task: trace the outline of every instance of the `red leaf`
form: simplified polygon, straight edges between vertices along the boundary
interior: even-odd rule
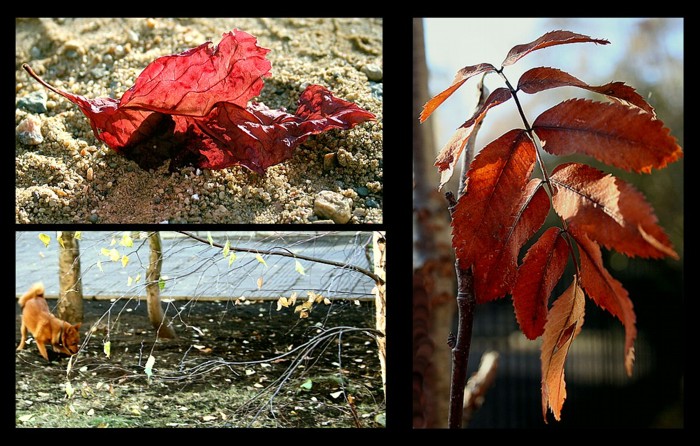
[[[556,45],[565,44],[587,42],[592,42],[598,44],[609,44],[610,42],[606,40],[594,39],[584,35],[578,34],[568,31],[559,30],[548,32],[536,40],[527,44],[518,45],[512,48],[503,62],[502,66],[511,65],[524,56],[533,51]]]
[[[138,77],[132,87],[124,93],[119,103],[120,107],[139,107],[162,113],[202,117],[207,115],[218,102],[230,103],[245,107],[248,101],[259,94],[264,84],[262,77],[270,75],[271,63],[266,59],[266,55],[270,50],[258,46],[256,38],[245,32],[236,30],[225,34],[219,44],[213,46],[208,42],[179,54],[161,57],[149,64]]]
[[[265,57],[269,50],[259,47],[254,36],[238,30],[224,34],[220,44],[212,47],[210,42],[177,55],[161,57],[146,67],[120,101],[109,98],[89,99],[56,89],[42,80],[25,64],[25,69],[43,85],[78,105],[89,120],[95,136],[117,152],[135,161],[143,168],[156,167],[167,159],[171,159],[170,169],[189,163],[201,168],[220,169],[240,164],[262,174],[266,168],[290,158],[294,149],[310,135],[333,129],[348,129],[361,122],[374,119],[374,115],[349,102],[333,97],[324,87],[311,85],[302,93],[296,115],[291,115],[283,111],[273,111],[256,104],[245,108],[249,100],[259,94],[263,86],[262,77],[269,75],[270,64]]]
[[[510,221],[513,209],[519,203],[524,188],[534,168],[536,154],[534,145],[524,130],[511,130],[488,145],[474,158],[467,174],[469,178],[465,192],[460,198],[454,210],[452,222],[453,230],[453,245],[461,267],[466,269],[472,265],[479,256],[491,255],[498,250],[497,245],[501,243],[510,228],[504,223]]]
[[[554,303],[549,313],[548,319],[545,325],[541,353],[542,381],[542,412],[545,423],[547,420],[546,414],[548,405],[557,421],[561,420],[561,410],[567,394],[564,377],[564,366],[571,344],[580,331],[584,321],[585,305],[584,295],[578,283],[578,279],[574,275],[574,280],[570,286]]]
[[[567,222],[574,225],[598,243],[629,256],[660,258],[667,256],[679,258],[665,232],[658,224],[653,209],[646,201],[643,195],[631,185],[621,180],[587,165],[575,163],[559,165],[553,172],[550,178],[554,187],[553,204],[556,211]]]
[[[439,189],[451,178],[454,167],[471,136],[475,127],[484,119],[489,109],[510,99],[512,95],[509,89],[505,88],[498,88],[491,93],[484,103],[474,115],[459,128],[440,152],[436,160],[435,165],[442,174]]]
[[[485,63],[465,67],[458,71],[451,85],[446,89],[429,100],[424,106],[420,116],[420,123],[424,122],[431,114],[465,82],[470,78],[476,75],[487,72],[491,72],[497,70],[491,64]]]
[[[527,71],[519,78],[518,89],[529,94],[533,94],[548,89],[566,86],[573,86],[602,94],[625,105],[633,105],[655,116],[653,108],[638,94],[634,88],[626,85],[622,82],[613,82],[600,86],[591,86],[565,72],[557,69],[545,67],[539,67]]]
[[[513,301],[516,317],[522,332],[530,339],[535,339],[543,334],[547,317],[549,297],[562,275],[567,264],[569,249],[568,244],[562,236],[562,229],[555,227],[551,227],[544,232],[536,243],[531,246],[518,270],[517,277],[512,292]]]
[[[589,296],[600,307],[618,318],[622,323],[625,329],[625,350],[624,361],[627,374],[631,377],[634,360],[634,343],[637,333],[635,324],[636,320],[632,302],[622,284],[612,277],[603,265],[600,247],[574,226],[569,226],[568,231],[575,239],[578,246],[581,268],[581,284]]]
[[[261,104],[253,104],[246,109],[230,103],[219,104],[206,118],[179,117],[177,130],[184,132],[189,141],[188,148],[197,158],[197,166],[209,169],[219,169],[239,164],[261,174],[269,167],[292,157],[294,149],[311,135],[334,129],[350,129],[359,123],[375,118],[372,114],[349,102],[336,98],[326,88],[316,85],[311,85],[303,92],[295,116],[280,110],[272,110]]]
[[[638,172],[650,173],[652,168],[660,169],[682,157],[682,150],[663,123],[649,114],[638,109],[618,104],[597,102],[581,99],[571,99],[563,102],[542,113],[533,124],[533,128],[539,138],[545,142],[544,149],[553,155],[566,155],[576,153],[586,154],[613,166]]]
[[[492,240],[491,251],[486,251],[474,261],[474,286],[477,302],[481,303],[497,299],[510,292],[516,280],[518,255],[522,247],[539,229],[543,225],[550,208],[549,198],[540,179],[532,179],[523,191],[519,201],[510,213],[510,218],[504,218],[501,223],[506,231],[499,231],[499,239]]]

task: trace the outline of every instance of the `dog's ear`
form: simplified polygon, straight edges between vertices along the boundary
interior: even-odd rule
[[[76,331],[81,327],[82,323],[83,322],[73,325],[73,328],[77,329],[76,330]]]

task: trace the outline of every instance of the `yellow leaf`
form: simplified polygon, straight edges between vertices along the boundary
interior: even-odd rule
[[[66,382],[65,389],[65,391],[67,395],[69,398],[73,396],[74,392],[74,388],[72,386],[70,382]]]
[[[323,302],[326,305],[330,305],[331,303],[330,299],[329,298],[325,298],[324,297]]]
[[[304,268],[301,263],[297,260],[295,262],[295,271],[302,275],[305,275],[305,271]]]
[[[277,311],[280,311],[284,306],[285,308],[288,307],[290,305],[286,297],[280,297],[277,302]]]
[[[59,244],[62,248],[65,248],[65,245],[63,239],[63,234],[61,234],[57,239],[57,240]]]
[[[236,260],[236,255],[235,251],[232,251],[230,254],[228,263],[229,267],[230,267],[232,263]]]
[[[128,276],[127,285],[130,286],[132,285],[133,280],[131,276]]]
[[[230,241],[228,240],[226,240],[226,242],[223,248],[222,252],[224,257],[226,257],[229,255],[230,247]]]
[[[111,343],[112,342],[108,341],[103,344],[103,350],[105,354],[108,358],[110,357],[111,349]]]
[[[141,278],[141,274],[139,274],[141,273],[137,274],[134,280],[135,283],[138,283],[139,282]]]
[[[40,233],[38,236],[41,241],[45,244],[45,247],[49,247],[48,246],[51,240],[50,236],[46,235],[48,234]]]
[[[120,255],[118,251],[117,250],[113,248],[110,252],[110,260],[115,262],[119,260],[120,259]]]
[[[155,362],[155,359],[153,355],[150,355],[148,359],[144,370],[149,379],[152,374],[152,368]]]
[[[257,261],[261,263],[267,267],[267,265],[265,261],[261,255],[257,253],[255,257]]]
[[[82,232],[80,231],[75,231],[74,235],[74,239],[77,240],[81,240]]]
[[[257,279],[257,288],[260,289],[262,288],[263,282],[263,278],[262,276]]]
[[[115,238],[112,238],[111,243],[110,241],[110,246],[114,246],[117,243]]]
[[[124,234],[120,242],[120,245],[126,247],[133,247],[133,240],[128,234]]]
[[[102,261],[98,260],[96,265],[98,269],[102,272],[104,272],[102,266],[101,262]]]
[[[564,375],[564,366],[571,344],[580,331],[584,320],[585,301],[584,294],[578,283],[578,279],[574,275],[574,280],[570,286],[553,304],[549,312],[542,337],[541,354],[542,382],[542,412],[545,423],[547,422],[547,407],[549,406],[556,420],[559,421],[561,417],[561,411],[566,395]]]
[[[211,247],[213,247],[213,239],[210,232],[208,230],[207,234],[207,238],[209,242]]]
[[[289,305],[294,305],[296,301],[297,297],[297,292],[293,292],[290,298],[289,299]]]
[[[121,261],[123,268],[124,266],[125,268],[129,261],[129,259],[127,255],[123,255],[121,258]]]

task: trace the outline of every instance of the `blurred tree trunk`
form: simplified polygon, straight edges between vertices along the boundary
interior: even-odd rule
[[[159,286],[162,263],[162,247],[160,233],[156,231],[149,235],[150,257],[147,272],[147,283],[146,287],[147,295],[147,306],[149,319],[152,325],[158,331],[158,337],[165,338],[176,338],[174,330],[166,321],[162,308],[160,298],[160,286]]]
[[[72,324],[75,324],[83,321],[83,301],[80,260],[79,243],[75,236],[75,232],[71,231],[58,231],[57,236],[59,240],[59,277],[60,295],[57,310],[58,317]]]
[[[374,271],[377,276],[384,280],[384,284],[376,283],[375,306],[375,316],[376,324],[375,328],[382,333],[386,334],[386,301],[385,297],[386,285],[386,267],[385,263],[386,255],[386,241],[383,231],[374,231],[373,236],[373,247]],[[377,338],[378,350],[382,376],[382,383],[386,400],[386,336]]]
[[[456,307],[455,300],[456,281],[451,241],[450,218],[446,200],[437,190],[439,176],[433,164],[436,154],[433,141],[431,120],[420,125],[418,117],[424,105],[430,98],[428,90],[428,74],[425,58],[422,19],[413,19],[413,144],[414,188],[413,192],[414,208],[413,236],[414,246],[413,287],[413,427],[446,427],[448,418],[451,360],[451,351],[446,341],[451,329]]]

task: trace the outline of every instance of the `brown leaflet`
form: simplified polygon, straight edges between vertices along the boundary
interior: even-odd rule
[[[435,163],[441,175],[441,181],[438,189],[441,189],[447,181],[451,178],[455,165],[459,158],[475,128],[485,117],[489,109],[510,99],[512,95],[509,89],[501,87],[493,91],[488,97],[484,103],[468,121],[459,127],[452,137],[439,153]]]
[[[463,68],[458,71],[451,85],[446,89],[429,100],[424,106],[420,116],[420,123],[424,122],[431,114],[465,82],[470,78],[478,74],[496,71],[495,67],[493,65],[486,63],[482,63],[477,65],[469,66]]]
[[[540,179],[532,179],[523,190],[520,200],[514,208],[510,220],[501,222],[507,230],[498,240],[494,242],[491,248],[493,252],[486,252],[476,259],[474,266],[474,287],[478,302],[485,302],[497,299],[510,292],[515,281],[517,272],[518,255],[522,247],[542,226],[550,209],[550,201]]]
[[[620,179],[584,164],[566,163],[556,167],[550,178],[555,191],[552,200],[556,212],[569,223],[573,224],[591,238],[608,249],[612,249],[629,256],[638,256],[646,258],[661,258],[669,256],[675,259],[679,258],[665,232],[659,225],[652,207],[634,187]]]
[[[606,45],[611,42],[604,40],[591,38],[591,37],[575,33],[568,31],[558,30],[549,32],[534,41],[527,44],[518,45],[512,48],[503,62],[502,66],[511,65],[524,56],[533,51],[556,45],[564,44],[590,42]]]
[[[564,375],[564,366],[571,344],[580,331],[584,321],[585,307],[585,301],[584,294],[579,285],[577,277],[575,276],[571,286],[554,302],[545,325],[541,350],[542,384],[542,412],[545,423],[547,422],[546,412],[548,405],[556,420],[561,421],[561,411],[566,395]]]
[[[637,333],[635,324],[636,318],[632,303],[627,292],[619,282],[611,276],[603,264],[600,248],[595,242],[590,239],[574,225],[570,225],[568,231],[575,239],[578,247],[580,262],[581,284],[590,298],[600,307],[618,318],[622,323],[625,329],[625,357],[624,361],[627,374],[631,377],[634,361],[634,343]]]
[[[518,84],[518,89],[528,94],[532,94],[549,89],[566,86],[571,86],[580,88],[602,94],[625,105],[632,105],[641,109],[655,116],[654,108],[649,104],[638,94],[634,88],[626,85],[622,82],[613,82],[599,86],[591,86],[571,75],[563,71],[554,68],[544,67],[538,67],[527,71],[520,78]]]
[[[605,103],[581,99],[572,99],[563,102],[542,113],[533,124],[533,129],[539,138],[545,142],[544,149],[553,155],[585,154],[609,165],[637,172],[650,173],[652,168],[660,169],[682,157],[682,149],[661,122],[648,113],[635,108],[613,103]]]
[[[531,246],[519,267],[515,283],[512,290],[513,303],[516,317],[522,332],[529,339],[535,339],[543,334],[547,317],[549,297],[562,276],[568,260],[569,247],[562,235],[563,230],[557,227],[551,227],[542,234],[536,243]]]
[[[496,256],[505,237],[510,230],[510,224],[515,206],[520,202],[523,191],[533,170],[536,159],[535,147],[524,130],[516,129],[503,135],[482,149],[472,162],[467,173],[467,185],[452,214],[453,238],[453,246],[461,268],[467,269],[479,258],[485,256]]]

